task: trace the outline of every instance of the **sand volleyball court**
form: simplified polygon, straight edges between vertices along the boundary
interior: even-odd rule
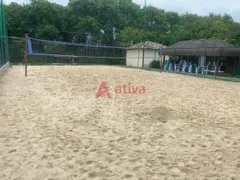
[[[24,78],[24,70],[22,66],[13,66],[0,80],[0,180],[65,180],[76,179],[117,180],[121,179],[138,180],[240,180],[240,84],[199,78],[180,75],[114,67],[102,66],[29,66],[29,77]],[[116,94],[114,88],[129,83],[136,88],[142,86],[146,88],[145,93],[126,93]],[[96,94],[102,81],[109,86],[112,98],[103,97],[95,98]]]

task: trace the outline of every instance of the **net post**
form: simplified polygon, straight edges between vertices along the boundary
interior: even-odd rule
[[[163,62],[162,61],[162,57],[160,57],[160,73],[162,73],[162,68]]]
[[[162,73],[162,67],[163,61],[162,57],[163,53],[163,47],[164,46],[160,45],[159,52],[159,57],[160,63],[159,61],[160,65],[160,73]]]
[[[24,54],[25,54],[24,58],[25,64],[25,77],[27,77],[27,70],[28,56],[28,36],[29,35],[25,34],[25,49]]]

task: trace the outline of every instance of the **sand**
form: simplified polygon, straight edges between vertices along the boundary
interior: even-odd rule
[[[24,70],[22,66],[13,66],[0,80],[0,180],[32,180],[107,179],[116,180],[120,179],[165,180],[192,180],[197,179],[240,180],[240,84],[166,73],[162,73],[117,67],[99,66],[29,66],[29,77],[24,78]],[[116,94],[114,90],[116,86],[121,86],[130,83],[134,86],[144,86],[146,90],[145,94]],[[109,86],[112,98],[105,97],[95,98],[97,92],[102,81]]]

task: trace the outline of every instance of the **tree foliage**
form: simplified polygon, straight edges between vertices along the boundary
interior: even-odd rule
[[[233,20],[231,16],[227,14],[221,15],[210,14],[207,16],[199,16],[195,14],[186,13],[181,15],[175,12],[170,12],[151,6],[141,7],[130,0],[70,0],[67,6],[64,6],[49,2],[46,0],[31,0],[29,4],[24,4],[12,3],[6,6],[7,27],[9,36],[14,36],[21,37],[26,33],[33,37],[45,39],[54,40],[94,43],[111,45],[128,46],[132,43],[136,43],[149,40],[169,45],[181,40],[208,38],[219,38],[235,44],[240,44],[240,23]]]

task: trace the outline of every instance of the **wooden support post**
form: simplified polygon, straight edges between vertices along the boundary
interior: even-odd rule
[[[240,57],[239,55],[238,61],[237,65],[238,63],[236,70],[236,76],[239,77],[240,77]]]
[[[236,74],[237,68],[237,59],[234,58],[234,63],[232,71],[232,76],[233,78]]]
[[[24,53],[25,53],[24,59],[25,63],[25,77],[27,77],[27,70],[28,56],[28,36],[29,35],[25,34],[25,49]]]
[[[215,71],[215,78],[218,74],[218,70],[219,62],[220,57],[216,57],[217,59]]]

